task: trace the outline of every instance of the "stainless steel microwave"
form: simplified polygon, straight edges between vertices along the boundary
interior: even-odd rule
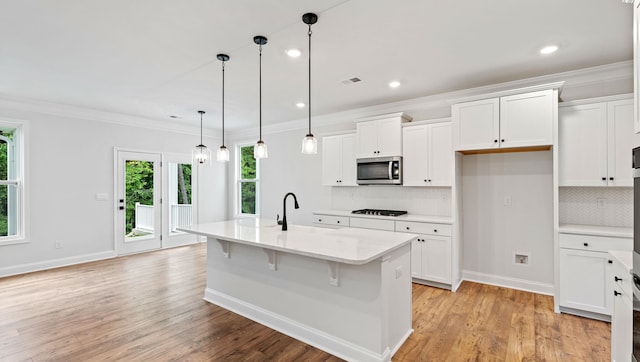
[[[382,184],[398,185],[402,185],[402,157],[398,156],[393,157],[361,158],[357,160],[357,184],[362,185],[384,185]]]

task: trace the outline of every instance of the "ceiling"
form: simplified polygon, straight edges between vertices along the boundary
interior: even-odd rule
[[[226,64],[225,116],[227,129],[244,129],[258,125],[258,47],[251,38],[256,35],[265,35],[269,41],[263,48],[263,125],[306,119],[307,109],[298,109],[295,104],[307,100],[307,26],[300,20],[303,13],[316,12],[320,19],[312,28],[312,114],[320,115],[519,79],[612,63],[632,59],[632,6],[617,0],[478,0],[466,2],[437,0],[279,0],[275,1],[253,0],[135,0],[56,0],[0,0],[0,96],[23,98],[77,106],[158,120],[197,125],[199,121],[197,110],[206,110],[205,127],[219,128],[221,120],[221,62],[215,58],[218,53],[227,53],[231,58]],[[556,44],[561,47],[556,53],[544,56],[537,51],[547,44]],[[294,47],[304,53],[295,60],[287,56],[284,50]],[[346,85],[340,82],[351,77],[359,77],[362,82]],[[387,84],[393,80],[401,81],[401,87],[391,89]]]

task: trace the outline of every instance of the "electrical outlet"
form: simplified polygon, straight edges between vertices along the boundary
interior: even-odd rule
[[[61,249],[62,247],[62,242],[60,241],[55,241],[54,244],[55,249]]]
[[[596,204],[598,209],[604,209],[606,205],[606,198],[597,198],[596,200]]]
[[[395,275],[396,279],[399,279],[402,275],[402,266],[398,266],[395,271]]]
[[[505,196],[504,199],[504,206],[511,206],[512,204],[512,200],[511,196]]]

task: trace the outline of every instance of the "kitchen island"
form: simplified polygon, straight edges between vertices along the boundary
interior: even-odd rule
[[[207,237],[207,283],[203,299],[344,359],[362,361],[388,361],[412,332],[410,253],[411,243],[418,235],[359,229],[330,229],[292,225],[285,232],[273,221],[248,218],[192,226],[180,230]]]

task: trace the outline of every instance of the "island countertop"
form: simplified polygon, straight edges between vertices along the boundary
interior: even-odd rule
[[[178,228],[178,230],[217,239],[279,251],[348,264],[359,265],[368,263],[415,240],[418,235],[412,234],[373,230],[349,228],[339,229],[332,229],[295,225],[289,225],[287,231],[282,231],[280,226],[271,220],[255,218],[242,218],[226,221],[201,224]]]

